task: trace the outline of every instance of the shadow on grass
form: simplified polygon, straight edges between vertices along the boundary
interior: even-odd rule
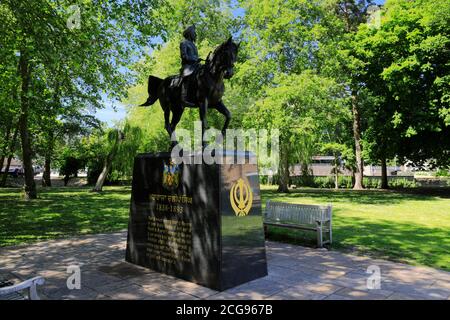
[[[295,189],[288,193],[279,193],[275,190],[262,190],[262,196],[265,204],[266,200],[283,201],[288,198],[290,202],[306,197],[323,202],[324,204],[327,202],[349,202],[359,204],[396,204],[405,201],[415,200],[424,201],[432,201],[438,198],[450,198],[450,188],[436,188],[418,189],[401,190],[363,190],[359,191],[342,189],[338,190],[330,189]]]
[[[77,234],[100,233],[125,229],[127,226],[131,191],[131,187],[107,187],[103,193],[93,193],[86,187],[59,188],[39,189],[39,201],[22,201],[20,195],[21,189],[17,188],[0,189],[0,246],[13,245],[33,241],[60,238]],[[375,221],[353,216],[349,218],[339,216],[339,206],[332,210],[335,216],[333,232],[334,240],[332,248],[342,250],[366,254],[391,260],[422,264],[450,271],[450,233],[448,229],[437,226],[429,227],[408,222],[379,219]],[[399,192],[374,190],[356,191],[350,190],[306,189],[298,189],[288,194],[278,193],[272,190],[262,190],[263,204],[269,199],[291,202],[301,202],[302,197],[312,199],[318,203],[336,202],[341,203],[391,205],[411,201],[435,201],[442,197],[446,198],[446,190]],[[302,245],[315,245],[316,234],[312,232],[304,233],[278,228],[269,228],[269,239],[277,241],[287,241]]]
[[[116,194],[131,194],[131,186],[116,186],[110,187],[101,192],[92,192],[92,186],[80,187],[75,187],[69,186],[71,187],[62,187],[42,188],[38,188],[38,194],[44,193],[45,194],[51,194],[55,193],[62,194],[78,192],[80,192],[85,193],[83,192],[91,193],[99,195],[107,194],[113,192]]]
[[[90,192],[88,188],[71,188],[40,189],[38,201],[27,201],[21,200],[16,188],[14,193],[10,192],[14,189],[9,189],[6,194],[0,194],[0,246],[11,245],[32,241],[50,239],[68,236],[76,234],[82,234],[115,231],[127,228],[131,188],[116,188],[99,193]]]

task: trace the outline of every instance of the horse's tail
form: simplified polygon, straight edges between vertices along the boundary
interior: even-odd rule
[[[148,97],[146,102],[140,105],[141,106],[150,106],[155,103],[158,99],[158,89],[160,85],[163,81],[164,80],[154,76],[150,75],[148,81],[148,91],[149,97]]]

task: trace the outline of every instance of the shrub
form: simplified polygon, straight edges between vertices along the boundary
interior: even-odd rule
[[[305,187],[322,188],[326,188],[330,189],[335,187],[335,180],[334,176],[324,177],[319,177],[309,176],[307,177],[301,176],[290,177],[290,183],[298,186]],[[413,180],[409,180],[405,178],[392,178],[387,181],[390,188],[413,188],[419,185]],[[381,179],[378,177],[364,177],[363,182],[365,188],[372,189],[381,189]],[[353,180],[351,176],[338,176],[338,182],[339,188],[345,189],[349,189],[353,188]],[[263,184],[267,183],[267,176],[261,176],[260,180]],[[276,183],[276,180],[273,181]],[[450,178],[449,181],[450,184]]]
[[[388,183],[389,187],[394,188],[414,188],[418,186],[415,180],[409,180],[405,178],[399,178],[397,179],[392,179],[388,181]]]
[[[317,187],[317,183],[315,181],[315,177],[309,175],[307,176],[300,176],[296,177],[295,182],[291,182],[299,186],[313,187]]]
[[[334,182],[332,177],[314,177],[314,184],[319,188],[333,188],[334,186]]]
[[[450,174],[449,170],[447,170],[442,168],[438,170],[437,169],[435,176],[438,177],[446,177],[450,176]]]
[[[59,172],[61,173],[59,174],[64,176],[64,185],[66,186],[68,183],[70,178],[72,177],[76,177],[79,170],[83,168],[85,165],[85,163],[83,159],[76,158],[72,156],[67,156],[63,158]]]
[[[292,183],[299,186],[303,186],[319,188],[335,188],[335,180],[334,176],[324,177],[317,177],[309,176],[307,177],[292,177]],[[352,177],[346,176],[338,176],[338,182],[339,188],[352,188],[353,184]]]
[[[278,180],[278,175],[273,175],[271,181],[271,183],[269,183],[269,176],[265,175],[259,175],[260,183],[264,185],[272,184],[277,184]]]
[[[365,188],[373,189],[377,189],[381,188],[381,179],[377,178],[365,177],[363,179],[363,183]]]
[[[338,178],[338,182],[339,188],[346,188],[351,189],[353,186],[353,181],[352,177],[348,176],[339,176]]]

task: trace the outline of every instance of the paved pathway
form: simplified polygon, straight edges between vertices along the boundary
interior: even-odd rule
[[[124,262],[126,239],[126,232],[83,236],[69,239],[48,241],[26,246],[0,248],[0,273],[23,279],[38,275],[46,277],[46,284],[40,289],[41,297],[48,299],[450,299],[450,273],[425,267],[417,267],[364,257],[349,255],[323,249],[315,249],[267,241],[267,250],[269,275],[223,292],[219,292],[185,281]],[[66,280],[69,275],[66,271],[68,265],[80,265],[82,274],[80,290],[67,290]],[[366,269],[371,265],[379,266],[381,273],[381,288],[368,290]]]

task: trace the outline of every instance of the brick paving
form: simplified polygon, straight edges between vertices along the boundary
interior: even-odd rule
[[[426,267],[419,267],[321,249],[310,248],[274,242],[266,242],[269,275],[264,277],[222,292],[218,292],[193,283],[124,262],[127,232],[81,236],[69,239],[46,241],[24,246],[8,247],[0,248],[0,273],[18,281],[38,275],[45,277],[46,282],[38,291],[43,299],[261,299],[305,300],[394,299],[450,299],[450,273]],[[69,275],[66,268],[70,265],[79,265],[81,270],[81,289],[68,290],[66,282]],[[365,272],[370,265],[379,266],[381,273],[381,285],[379,289],[367,289],[367,279],[371,275]]]

